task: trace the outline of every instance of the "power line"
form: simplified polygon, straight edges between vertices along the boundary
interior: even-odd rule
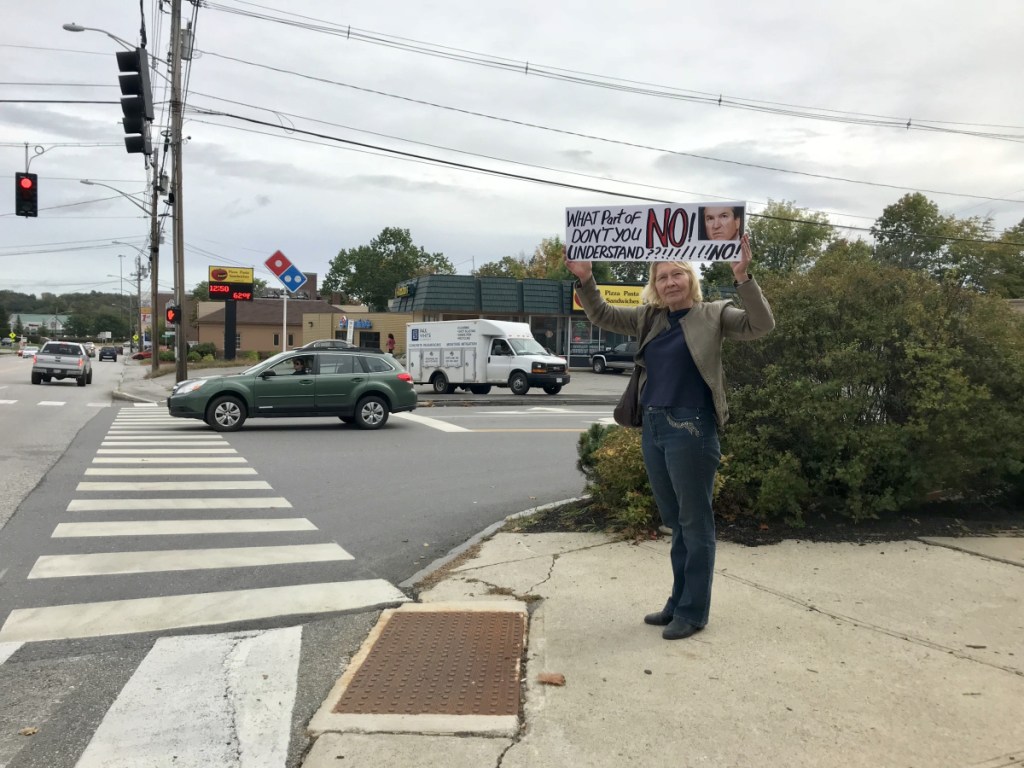
[[[231,7],[215,2],[205,3],[210,9],[367,43],[488,68],[555,80],[577,85],[627,92],[645,96],[692,102],[717,107],[746,110],[814,120],[899,129],[947,133],[1015,142],[1024,141],[1024,135],[985,132],[975,129],[990,128],[1024,131],[1024,127],[973,123],[863,113],[746,98],[680,88],[554,67],[374,32],[243,1],[235,0],[238,4],[259,8],[306,21],[297,21]],[[970,130],[946,126],[971,126]]]
[[[482,173],[499,177],[557,187],[571,189],[648,202],[671,204],[675,201],[653,199],[631,194],[600,189],[553,180],[549,180],[461,163],[364,143],[299,128],[291,128],[290,131],[352,146],[375,150],[384,154],[434,163],[448,167]],[[234,114],[191,107],[201,113],[221,116],[268,127],[281,127],[272,123]],[[928,236],[936,239],[953,242],[967,242],[983,244],[1012,245],[1024,245],[1012,242],[938,236]],[[751,217],[780,220],[804,225],[838,227],[828,222],[825,223],[750,213]],[[870,232],[871,228],[842,225],[842,229]]]
[[[316,76],[213,52],[203,51],[205,54],[263,69],[385,97],[514,125],[542,130],[563,135],[690,158],[811,178],[904,191],[911,190],[934,194],[969,198],[995,202],[1024,203],[1022,200],[993,197],[966,193],[927,189],[910,186],[868,181],[770,166],[669,149],[557,128],[450,106],[399,95]]]

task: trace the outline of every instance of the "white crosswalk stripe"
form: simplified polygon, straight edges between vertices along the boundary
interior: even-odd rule
[[[287,759],[291,718],[295,700],[301,643],[301,627],[263,631],[159,639],[111,705],[75,768],[132,768],[167,765],[179,768],[209,768],[213,766],[285,766]]]
[[[201,467],[180,468],[160,467],[134,468],[123,468],[105,467],[103,468],[87,468],[84,474],[88,476],[132,476],[136,477],[160,475],[171,476],[183,475],[188,476],[198,476],[253,475],[257,474],[255,469],[247,467],[219,468]]]
[[[257,518],[253,519],[197,519],[62,523],[57,525],[52,534],[53,538],[107,536],[186,535],[228,533],[244,533],[316,530],[316,525],[304,518]]]
[[[335,543],[320,544],[144,551],[40,556],[28,576],[29,579],[177,571],[277,565],[283,564],[351,560],[352,556]]]
[[[0,631],[0,642],[42,641],[75,638],[94,637],[215,625],[292,615],[296,616],[377,608],[409,601],[404,594],[384,579],[310,584],[86,603],[13,610]]]
[[[80,512],[110,510],[154,510],[251,509],[292,508],[291,502],[282,497],[252,497],[236,498],[147,498],[73,499],[66,509],[70,512]]]

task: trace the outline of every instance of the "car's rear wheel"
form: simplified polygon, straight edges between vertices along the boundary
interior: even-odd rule
[[[514,395],[526,395],[530,388],[529,383],[526,375],[522,371],[517,371],[512,374],[509,379],[509,387]]]
[[[381,428],[388,421],[389,411],[387,402],[378,396],[370,395],[360,400],[356,407],[354,418],[355,425],[362,429],[372,430]]]
[[[31,381],[33,385],[37,385],[41,383],[42,379],[41,374],[35,373],[31,373]]]
[[[215,398],[209,405],[206,412],[206,423],[216,431],[225,432],[231,432],[240,429],[247,417],[245,404],[233,396],[223,395]]]
[[[604,372],[607,368],[606,364],[604,360],[600,358],[596,358],[592,360],[592,368],[594,373],[600,374]]]
[[[93,373],[91,369],[87,375],[87,384],[91,384],[93,379]]]
[[[87,376],[84,372],[82,375],[77,378],[77,386],[81,387],[85,387],[87,383]]]
[[[480,395],[484,395],[488,394],[491,390],[491,385],[470,385],[469,389],[473,394]]]
[[[542,388],[547,394],[551,395],[555,395],[559,393],[562,389],[562,385],[547,385]]]

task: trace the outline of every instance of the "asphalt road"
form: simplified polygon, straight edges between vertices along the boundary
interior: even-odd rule
[[[121,363],[98,365],[92,387],[29,385],[26,363],[0,360],[0,383],[7,422],[24,425],[7,439],[13,457],[29,452],[38,431],[46,438],[21,476],[31,490],[0,536],[0,621],[8,622],[13,611],[68,606],[83,616],[103,601],[143,601],[187,595],[234,594],[311,585],[398,584],[487,526],[513,512],[580,493],[582,480],[575,467],[578,432],[610,414],[610,406],[564,406],[552,398],[518,398],[509,406],[423,408],[377,432],[363,432],[332,419],[254,420],[238,433],[218,436],[198,421],[128,421],[165,415],[165,409],[110,401]],[[297,629],[294,704],[288,709],[288,764],[294,766],[305,743],[302,729],[344,663],[372,626],[377,607],[292,615],[287,604],[259,619],[121,634],[102,626],[91,635],[28,642],[0,632],[0,764],[12,768],[89,766],[84,750],[140,665],[159,651],[161,637],[199,643],[211,633],[235,633],[233,643],[246,642],[246,633]],[[60,527],[92,523],[145,525],[200,517],[305,520],[309,528],[284,532],[239,531],[214,534],[55,536]],[[182,465],[124,464],[123,454],[192,442],[203,455],[240,460],[244,483],[265,483],[267,490],[209,490],[199,471],[220,467],[209,458]],[[325,560],[290,557],[281,563],[189,567],[188,558],[209,556],[210,550],[293,552],[292,547],[315,549]],[[261,511],[201,513],[155,502],[176,495],[189,500],[283,498],[288,507]],[[154,467],[155,476],[90,476],[90,472]],[[216,731],[220,721],[195,722],[195,732]],[[41,729],[31,740],[17,734],[25,726]],[[82,489],[95,482],[118,484],[100,491]],[[187,681],[163,680],[168,690]],[[157,491],[139,482],[168,484]],[[131,613],[126,610],[112,614],[119,622]],[[96,498],[111,500],[87,507]]]

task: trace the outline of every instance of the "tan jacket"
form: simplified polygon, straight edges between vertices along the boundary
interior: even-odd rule
[[[686,342],[698,369],[711,391],[719,426],[724,426],[729,417],[721,350],[723,339],[752,340],[764,336],[776,326],[771,310],[756,282],[752,279],[736,287],[746,309],[740,309],[727,300],[696,303],[681,322]],[[578,296],[589,320],[603,329],[629,336],[638,336],[642,324],[647,330],[644,338],[640,339],[637,360],[641,368],[639,385],[642,393],[647,377],[643,359],[645,345],[668,327],[668,310],[647,305],[626,308],[611,305],[604,301],[592,277],[577,287]]]

